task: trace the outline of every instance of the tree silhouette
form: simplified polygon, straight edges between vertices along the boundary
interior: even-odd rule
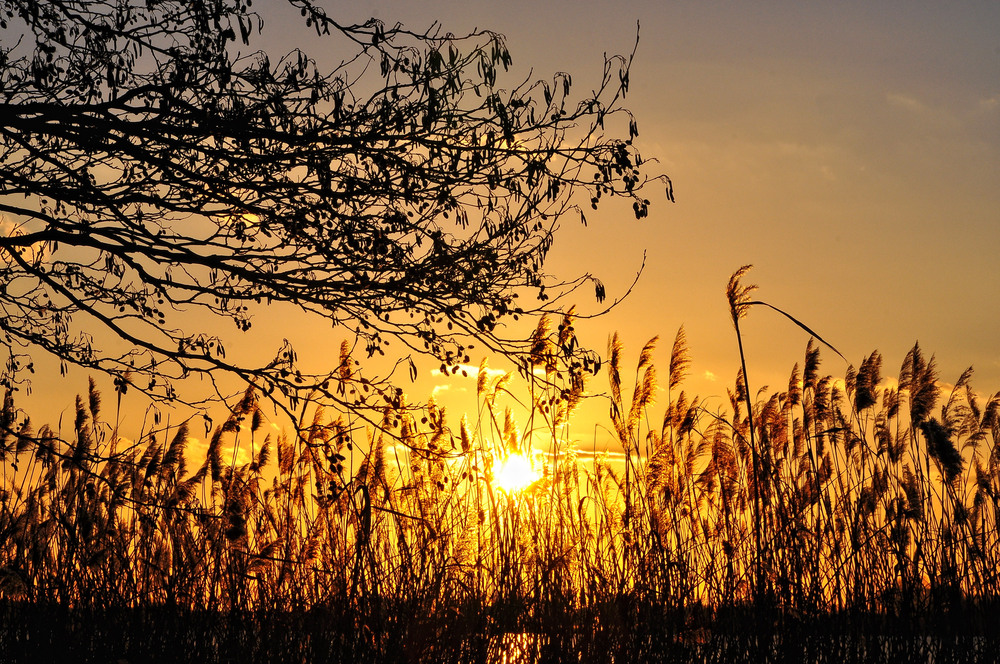
[[[380,353],[390,337],[438,359],[446,369],[466,360],[469,339],[528,363],[531,342],[505,335],[501,323],[514,316],[557,309],[558,295],[589,281],[603,300],[604,286],[588,274],[561,283],[546,275],[542,265],[561,219],[586,220],[577,202],[582,192],[594,208],[604,196],[631,198],[634,215],[644,217],[649,203],[638,192],[649,181],[630,139],[637,133],[634,119],[620,104],[628,89],[631,56],[607,58],[599,88],[575,104],[568,73],[503,89],[497,78],[512,62],[501,35],[482,30],[456,37],[437,26],[420,33],[375,21],[343,26],[309,0],[287,0],[307,27],[350,56],[328,67],[296,50],[274,61],[266,51],[240,52],[264,26],[248,0],[203,2],[80,0],[3,0],[0,4],[0,212],[5,218],[0,239],[0,329],[8,357],[2,380],[8,385],[22,380],[33,349],[43,349],[66,362],[113,375],[120,390],[132,385],[156,398],[177,399],[176,380],[192,374],[233,373],[264,391],[292,398],[317,391],[335,399],[352,372],[345,365],[321,375],[302,375],[289,345],[253,365],[227,360],[219,323],[228,318],[243,332],[266,303],[286,302],[356,333],[370,355]],[[606,136],[605,124],[613,115],[620,132],[629,138]]]

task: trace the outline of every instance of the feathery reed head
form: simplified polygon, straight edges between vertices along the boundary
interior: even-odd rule
[[[919,423],[919,427],[925,438],[928,454],[939,463],[946,480],[950,484],[961,474],[964,467],[964,461],[959,451],[952,440],[952,433],[934,418]]]
[[[753,284],[746,286],[742,285],[740,281],[745,274],[752,268],[752,265],[748,264],[738,269],[730,278],[726,290],[726,294],[734,324],[738,326],[738,320],[746,316],[749,308],[750,298],[751,293],[757,289],[757,285]]]
[[[877,386],[881,379],[881,371],[882,357],[877,351],[864,358],[855,377],[854,393],[855,409],[859,412],[876,405],[878,392]]]
[[[671,353],[669,365],[669,373],[668,386],[670,390],[675,389],[684,379],[688,373],[688,369],[691,363],[690,355],[688,350],[686,334],[682,324],[676,334]]]

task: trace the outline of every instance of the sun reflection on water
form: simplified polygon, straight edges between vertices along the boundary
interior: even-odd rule
[[[528,633],[506,633],[493,640],[487,660],[489,664],[528,664],[536,660],[533,655],[536,635]]]

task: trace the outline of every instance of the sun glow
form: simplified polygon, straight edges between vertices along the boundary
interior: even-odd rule
[[[515,493],[526,489],[540,478],[540,474],[533,468],[530,460],[519,454],[511,454],[505,459],[494,477],[496,486],[508,493]]]

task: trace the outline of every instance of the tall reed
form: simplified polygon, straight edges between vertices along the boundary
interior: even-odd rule
[[[522,376],[477,374],[478,411],[455,422],[439,403],[410,406],[400,393],[387,400],[376,426],[343,413],[305,408],[292,436],[274,433],[253,390],[233,404],[227,419],[210,432],[192,466],[193,424],[150,426],[131,442],[105,421],[95,384],[77,402],[71,432],[34,427],[8,392],[0,410],[0,454],[5,465],[0,493],[0,638],[12,655],[76,652],[80,659],[378,661],[496,661],[514,634],[526,658],[595,661],[723,659],[738,661],[813,648],[815,661],[870,656],[875,632],[901,657],[931,646],[940,658],[991,634],[1000,583],[998,554],[1000,397],[976,394],[968,371],[944,391],[932,359],[914,345],[894,382],[882,377],[882,356],[873,352],[841,379],[820,375],[820,351],[812,340],[781,391],[750,393],[741,367],[727,409],[711,412],[681,389],[690,362],[683,328],[674,339],[663,391],[655,366],[656,338],[645,345],[632,372],[616,335],[609,344],[606,393],[585,386],[579,368],[564,365],[560,348],[570,348],[574,322],[568,317],[554,330],[542,322]],[[570,427],[576,407],[606,400],[611,430],[623,454],[589,455]],[[493,475],[504,456],[533,452],[543,476],[524,492],[501,491]],[[936,632],[948,638],[929,646],[906,635]],[[854,637],[816,642],[833,625]]]

